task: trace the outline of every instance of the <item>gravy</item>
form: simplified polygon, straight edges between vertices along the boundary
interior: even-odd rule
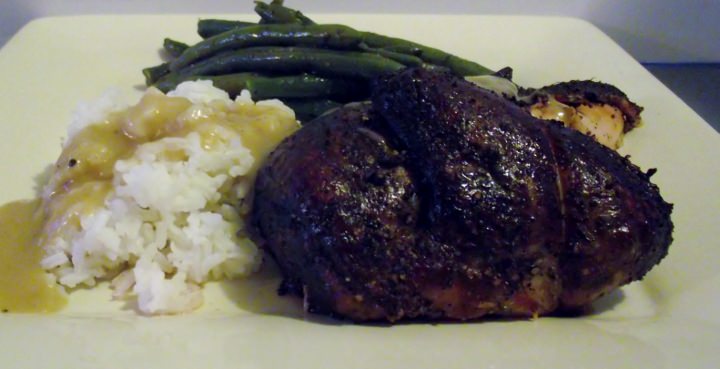
[[[0,207],[0,308],[4,312],[53,312],[61,309],[67,302],[63,291],[45,272],[40,265],[40,261],[43,255],[43,251],[35,242],[36,237],[43,225],[40,209],[40,199],[29,201],[18,201],[6,204]]]

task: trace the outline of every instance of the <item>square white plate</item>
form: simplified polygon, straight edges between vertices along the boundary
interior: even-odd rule
[[[528,321],[488,321],[460,324],[404,324],[393,326],[360,326],[304,315],[297,301],[276,297],[277,275],[267,271],[248,280],[207,286],[205,307],[191,315],[151,318],[140,317],[121,302],[111,301],[107,287],[74,293],[66,310],[56,315],[0,315],[0,367],[5,368],[524,368],[661,368],[718,367],[720,343],[720,195],[720,135],[605,35],[586,22],[565,18],[488,16],[323,15],[315,17],[318,22],[339,23],[422,42],[476,61],[494,69],[512,65],[518,84],[535,87],[571,79],[596,79],[617,85],[644,108],[644,125],[629,134],[621,151],[644,169],[659,168],[653,179],[669,202],[674,203],[675,240],[668,257],[643,280],[621,289],[598,302],[594,314],[578,318],[544,318]],[[33,196],[33,178],[57,157],[70,115],[78,101],[92,99],[113,85],[124,90],[134,99],[140,95],[143,83],[141,68],[160,63],[158,52],[164,36],[195,43],[196,16],[89,16],[40,19],[29,24],[0,51],[0,177],[2,184],[0,203]],[[255,16],[224,16],[229,19],[251,19]]]

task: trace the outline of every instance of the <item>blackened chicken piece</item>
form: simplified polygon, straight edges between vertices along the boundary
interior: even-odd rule
[[[489,315],[529,316],[582,307],[620,285],[639,279],[666,255],[672,237],[671,206],[663,201],[648,175],[619,155],[581,134],[556,123],[533,118],[517,105],[449,74],[411,68],[379,81],[373,92],[372,104],[343,108],[311,122],[278,147],[258,175],[252,220],[255,236],[278,261],[285,279],[285,289],[304,297],[309,311],[337,315],[357,321],[417,318],[467,320]]]
[[[627,158],[595,142],[590,138],[575,131],[558,125],[547,124],[548,135],[554,143],[554,154],[558,172],[558,182],[563,195],[562,203],[564,216],[566,240],[560,259],[563,288],[560,304],[565,309],[576,310],[585,306],[615,288],[640,279],[667,254],[672,238],[673,225],[670,217],[673,206],[663,200],[657,187],[648,180],[654,170],[644,173]]]
[[[373,95],[373,106],[407,149],[410,169],[418,177],[425,225],[430,231],[432,241],[453,251],[437,270],[432,270],[432,278],[423,282],[428,286],[422,294],[444,309],[448,318],[468,319],[488,314],[515,315],[543,314],[555,310],[561,289],[557,258],[563,246],[563,220],[552,143],[544,132],[545,125],[520,123],[532,118],[520,108],[490,92],[447,74],[428,73],[420,68],[380,81]]]
[[[517,103],[522,106],[532,115],[540,119],[561,121],[566,127],[574,129],[593,138],[600,143],[612,149],[618,149],[622,144],[624,134],[640,124],[640,115],[642,108],[628,99],[622,91],[611,85],[595,81],[578,81],[563,82],[537,89],[521,89]]]
[[[419,204],[414,183],[404,166],[402,154],[387,141],[381,130],[373,126],[369,104],[344,107],[314,120],[281,144],[270,156],[257,178],[252,216],[254,231],[278,263],[284,277],[282,291],[303,296],[308,311],[325,314],[333,314],[359,320],[395,320],[407,315],[404,309],[411,308],[421,312],[428,303],[417,296],[414,275],[417,259],[430,257],[416,249],[418,235],[417,222]]]
[[[421,192],[429,203],[428,212],[434,236],[460,240],[464,250],[487,254],[486,260],[513,260],[520,276],[518,284],[506,283],[512,296],[525,297],[536,310],[528,309],[527,313],[545,313],[552,304],[542,303],[555,294],[554,273],[559,269],[561,290],[558,301],[561,308],[574,308],[586,305],[616,287],[640,278],[666,255],[671,239],[670,205],[663,201],[656,186],[648,182],[648,176],[627,160],[582,134],[553,123],[532,118],[512,104],[451,75],[415,69],[401,73],[382,82],[374,94],[374,106],[413,156],[411,170],[419,175]],[[529,274],[523,265],[533,265]],[[491,266],[502,271],[501,263]],[[560,246],[553,236],[561,236]],[[471,259],[467,254],[459,259]]]
[[[583,105],[600,105],[605,104],[616,108],[622,113],[625,124],[622,131],[627,132],[636,127],[640,121],[640,115],[643,109],[628,98],[626,94],[616,87],[612,85],[601,82],[589,80],[572,80],[574,81],[562,82],[544,87],[535,90],[531,89],[522,91],[522,94],[530,97],[530,104],[538,103],[551,98],[563,104],[573,107],[577,107]]]

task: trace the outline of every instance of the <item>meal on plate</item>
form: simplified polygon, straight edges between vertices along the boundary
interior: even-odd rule
[[[279,265],[283,280],[278,292],[303,298],[307,311],[360,321],[397,321],[403,319],[474,319],[488,315],[526,317],[581,309],[621,285],[640,279],[666,255],[672,239],[671,205],[664,201],[650,178],[654,170],[644,172],[616,152],[625,133],[639,125],[641,109],[616,87],[596,81],[570,81],[536,89],[515,85],[509,67],[495,72],[474,62],[416,43],[332,24],[320,24],[275,0],[270,3],[256,2],[259,23],[206,19],[198,21],[199,43],[191,45],[165,38],[166,62],[143,70],[148,89],[138,104],[127,106],[111,94],[79,109],[39,199],[0,208],[0,235],[8,235],[0,248],[0,308],[11,311],[50,310],[61,308],[63,291],[110,281],[115,299],[136,299],[141,314],[188,313],[202,304],[202,286],[207,281],[246,276],[258,269],[265,253]]]

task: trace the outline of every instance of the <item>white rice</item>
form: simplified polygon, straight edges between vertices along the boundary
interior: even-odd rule
[[[236,206],[252,183],[243,183],[255,160],[237,132],[227,129],[223,143],[212,149],[203,148],[199,133],[190,133],[184,137],[168,137],[141,144],[130,158],[115,162],[113,188],[105,199],[103,208],[81,217],[79,227],[59,232],[44,245],[46,256],[42,262],[43,267],[53,273],[61,284],[70,287],[82,285],[93,286],[99,280],[110,278],[117,298],[132,296],[137,298],[139,311],[149,314],[177,313],[193,310],[203,303],[202,292],[199,286],[206,281],[248,275],[259,267],[262,257],[261,252],[249,239],[236,236],[243,226]],[[75,113],[67,134],[71,138],[85,126],[102,120],[108,113],[126,108],[127,104],[118,101],[119,94],[114,91],[104,95],[94,103],[81,105]],[[233,103],[224,91],[214,88],[209,81],[182,83],[168,95],[188,98],[194,105],[187,114],[204,108],[204,104],[219,100],[229,104]],[[277,107],[277,114],[294,117],[294,113],[280,102],[276,100],[257,103]],[[246,90],[235,99],[237,103],[254,104]],[[178,159],[178,155],[165,155],[170,152],[183,152],[186,159]]]

